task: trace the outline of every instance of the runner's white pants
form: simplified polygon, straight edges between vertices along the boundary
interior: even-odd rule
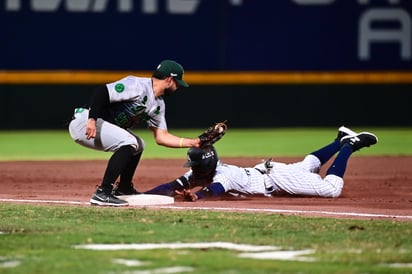
[[[344,182],[342,178],[335,175],[328,175],[323,178],[318,174],[321,164],[318,158],[312,155],[307,155],[304,160],[296,163],[286,164],[285,163],[271,162],[272,166],[273,166],[266,178],[266,180],[270,181],[265,184],[271,183],[287,193],[294,195],[305,195],[325,197],[337,197],[341,194]],[[257,167],[262,170],[263,164],[259,164]]]

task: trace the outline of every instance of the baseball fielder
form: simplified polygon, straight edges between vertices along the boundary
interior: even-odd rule
[[[173,60],[163,60],[154,71],[152,77],[146,78],[129,76],[109,84],[103,85],[97,89],[91,98],[89,105],[75,109],[73,118],[69,125],[70,134],[73,140],[83,146],[97,150],[114,152],[108,163],[101,183],[89,202],[96,205],[121,206],[128,205],[127,201],[118,198],[114,195],[125,195],[138,194],[132,183],[132,179],[145,146],[144,140],[133,133],[130,129],[140,122],[145,122],[153,133],[157,144],[168,147],[183,148],[198,147],[202,144],[200,138],[184,138],[176,136],[168,132],[165,116],[165,104],[162,96],[173,94],[179,87],[189,87],[183,79],[184,70],[182,66]],[[112,194],[114,184],[120,175],[120,181]]]
[[[173,196],[177,194],[183,194],[186,200],[193,201],[206,198],[217,197],[229,192],[247,195],[264,195],[269,196],[279,194],[284,194],[326,197],[339,197],[341,193],[344,183],[343,177],[346,169],[347,163],[352,153],[364,147],[368,147],[377,143],[378,139],[374,134],[367,132],[357,133],[343,126],[339,128],[337,137],[333,142],[307,155],[302,161],[289,164],[276,162],[269,160],[264,163],[260,163],[253,167],[244,168],[233,165],[225,164],[219,161],[215,148],[211,146],[203,149],[197,148],[190,148],[188,152],[188,160],[185,166],[192,168],[179,178],[171,182],[163,184],[148,191],[145,193]],[[338,153],[332,164],[326,172],[326,176],[322,178],[318,173],[322,165],[331,158]],[[194,194],[189,190],[198,186],[202,188]]]

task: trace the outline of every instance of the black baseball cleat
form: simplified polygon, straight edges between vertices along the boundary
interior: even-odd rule
[[[377,143],[379,141],[378,140],[377,136],[371,133],[367,132],[362,132],[353,136],[349,135],[342,137],[341,141],[340,142],[341,146],[347,143],[348,144],[352,147],[353,152],[359,150],[364,147],[368,147]]]
[[[340,141],[343,137],[348,136],[348,135],[353,136],[357,135],[357,133],[350,129],[344,126],[340,126],[342,127],[339,127],[337,136],[335,140]]]
[[[127,206],[129,205],[127,201],[122,200],[114,196],[115,195],[105,193],[103,189],[99,187],[93,195],[91,199],[90,198],[90,203],[93,205],[106,206]]]
[[[113,190],[112,194],[116,196],[129,195],[135,195],[142,194],[135,189],[133,183],[118,183],[116,188],[114,189]]]

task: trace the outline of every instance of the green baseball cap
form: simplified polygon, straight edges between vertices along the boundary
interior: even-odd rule
[[[181,86],[183,87],[187,87],[189,86],[183,79],[184,70],[182,66],[178,63],[172,60],[164,60],[157,66],[156,71],[159,72],[165,76],[169,77],[173,77],[176,82]]]

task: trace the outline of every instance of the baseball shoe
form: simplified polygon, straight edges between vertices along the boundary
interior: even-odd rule
[[[90,198],[90,202],[92,205],[109,206],[128,206],[128,202],[120,199],[111,194],[108,194],[104,192],[102,188],[99,187],[93,195],[91,199]]]
[[[364,147],[368,147],[377,143],[379,141],[378,140],[377,136],[371,133],[367,132],[362,132],[353,136],[349,135],[342,137],[341,141],[340,142],[341,146],[345,144],[349,144],[352,148],[353,152],[359,150]]]
[[[336,140],[340,141],[343,137],[350,135],[348,136],[353,136],[357,135],[357,133],[348,128],[344,126],[342,126],[338,129],[338,133],[337,136],[335,140]]]
[[[124,183],[118,183],[116,188],[114,189],[113,190],[112,194],[116,196],[127,195],[135,195],[142,194],[135,189],[133,183],[126,184]]]

